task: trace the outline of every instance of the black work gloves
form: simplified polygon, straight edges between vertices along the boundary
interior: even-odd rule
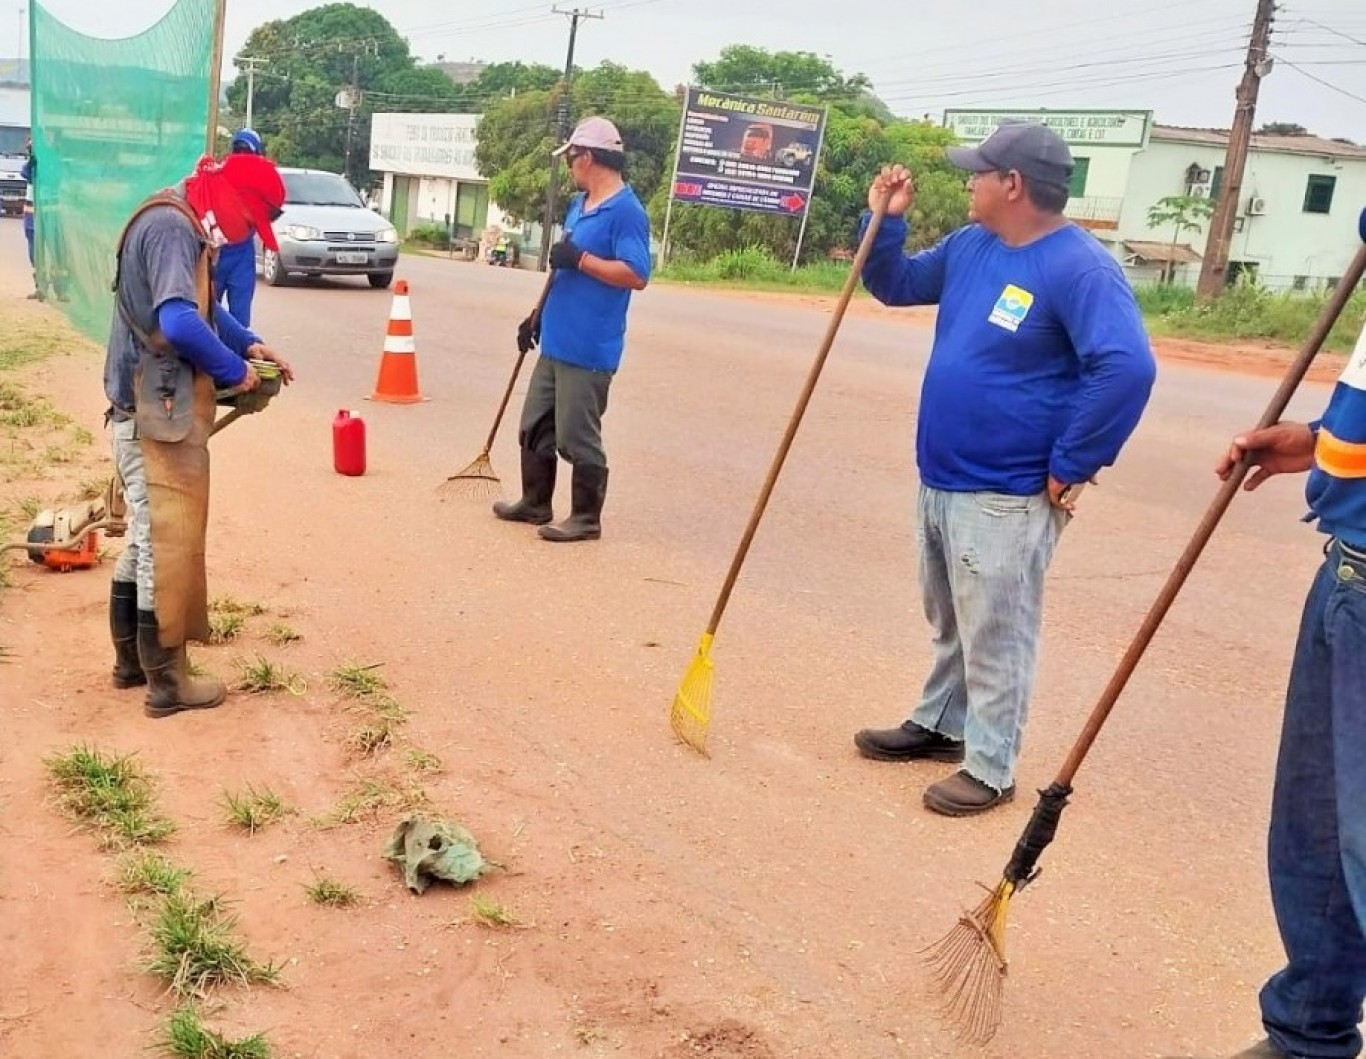
[[[552,246],[549,256],[549,263],[552,268],[559,269],[577,269],[585,252],[575,244],[568,237]]]
[[[517,347],[520,353],[525,354],[539,342],[541,333],[540,312],[534,311],[519,324],[517,335]]]

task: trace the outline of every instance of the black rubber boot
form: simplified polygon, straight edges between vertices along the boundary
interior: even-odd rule
[[[137,588],[134,582],[111,581],[109,615],[111,636],[116,657],[111,679],[115,688],[124,689],[145,685],[147,680],[140,663],[137,646],[138,628]]]
[[[607,467],[588,464],[576,464],[573,469],[572,488],[572,511],[570,517],[559,524],[542,526],[538,532],[542,539],[554,542],[569,542],[600,539],[601,533],[600,517],[605,498],[608,473]]]
[[[155,612],[138,610],[137,646],[141,665],[149,684],[145,713],[154,718],[165,717],[185,710],[214,708],[226,699],[226,687],[215,678],[196,679],[189,677],[186,650],[183,644],[175,648],[165,648],[161,646]]]
[[[558,457],[553,449],[546,453],[523,449],[521,451],[522,497],[514,502],[499,501],[494,503],[493,512],[499,519],[542,526],[553,519],[553,497],[557,475]]]

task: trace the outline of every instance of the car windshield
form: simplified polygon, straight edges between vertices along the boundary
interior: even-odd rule
[[[307,173],[282,173],[286,189],[286,204],[353,207],[363,209],[364,205],[356,191],[339,174],[311,172]]]

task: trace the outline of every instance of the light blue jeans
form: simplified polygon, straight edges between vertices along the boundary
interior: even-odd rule
[[[134,419],[113,422],[113,451],[115,464],[122,480],[127,508],[127,529],[124,548],[115,565],[113,580],[137,583],[138,610],[153,612],[155,604],[154,573],[152,552],[150,507],[143,455]]]
[[[925,614],[933,630],[934,663],[911,721],[927,729],[965,743],[965,771],[998,792],[1012,786],[1034,679],[1045,573],[1068,515],[1050,505],[1045,493],[1020,496],[989,492],[946,492],[922,486],[919,494],[917,528],[919,570]]]

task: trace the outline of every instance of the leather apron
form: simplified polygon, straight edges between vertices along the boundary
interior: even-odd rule
[[[120,313],[138,341],[139,355],[134,375],[135,419],[145,467],[150,510],[155,610],[162,647],[172,650],[190,640],[206,642],[210,635],[205,557],[210,479],[209,440],[216,413],[215,387],[211,378],[178,355],[153,320],[149,329],[133,319],[121,296],[117,275],[114,287]],[[129,226],[148,209],[169,207],[178,209],[202,239],[196,270],[197,311],[212,328],[212,249],[193,210],[181,197],[163,192],[146,201],[135,211],[117,242],[120,257]]]

